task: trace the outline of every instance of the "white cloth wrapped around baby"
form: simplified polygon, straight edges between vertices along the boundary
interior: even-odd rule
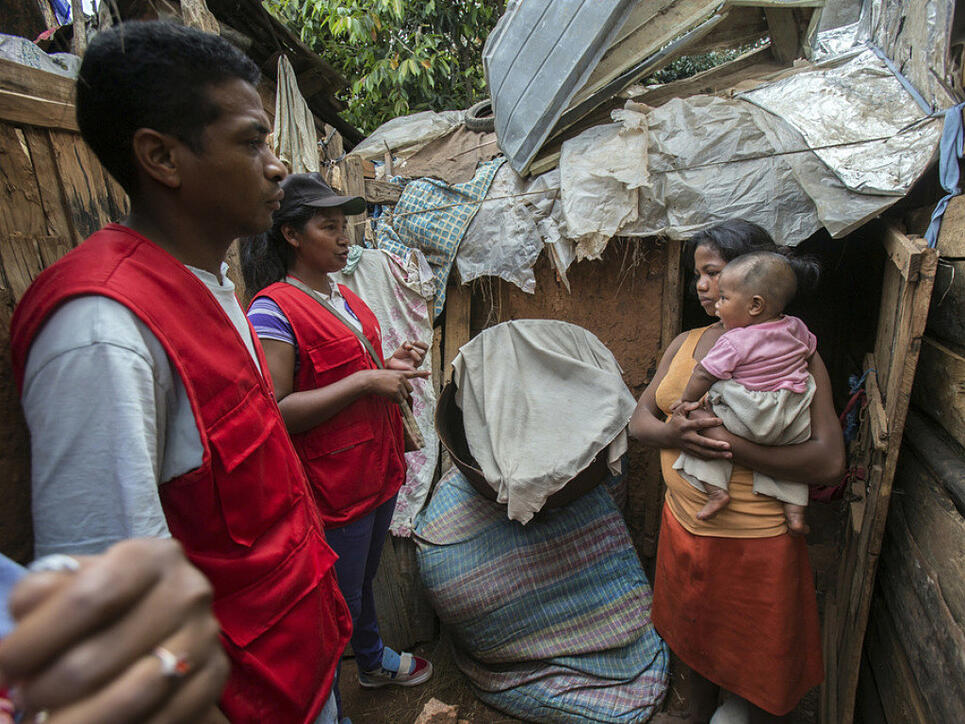
[[[814,378],[808,375],[805,392],[796,392],[790,389],[768,390],[752,390],[733,380],[723,380],[712,385],[707,397],[715,415],[721,419],[725,428],[735,435],[763,445],[786,445],[804,442],[811,437],[809,408],[815,392]],[[672,466],[681,476],[701,491],[706,492],[706,484],[727,490],[732,470],[731,460],[704,460],[682,452]],[[799,505],[808,505],[808,485],[778,480],[757,471],[753,471],[753,493],[773,497],[783,502]]]

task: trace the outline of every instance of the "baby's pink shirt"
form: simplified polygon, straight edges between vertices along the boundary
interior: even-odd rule
[[[800,392],[806,391],[808,376],[808,360],[816,349],[816,338],[801,320],[793,316],[785,315],[780,318],[769,322],[728,330],[719,338],[700,363],[711,375],[721,380],[732,379],[749,389],[774,391],[784,389]]]

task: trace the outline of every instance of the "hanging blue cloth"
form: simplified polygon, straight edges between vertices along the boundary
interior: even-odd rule
[[[961,193],[960,182],[960,160],[963,155],[963,140],[965,133],[962,114],[965,103],[960,103],[945,111],[943,131],[940,144],[940,158],[939,173],[942,186],[947,193],[938,203],[932,215],[930,223],[925,235],[929,247],[936,248],[943,215],[951,198]]]
[[[72,22],[71,7],[69,0],[49,0],[57,21],[61,25],[65,25]]]

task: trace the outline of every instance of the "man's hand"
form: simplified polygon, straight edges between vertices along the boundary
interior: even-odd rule
[[[219,626],[211,613],[212,589],[207,580],[186,560],[179,545],[172,540],[144,539],[120,542],[101,556],[78,557],[78,571],[32,573],[13,590],[8,604],[17,626],[0,644],[0,685],[10,686],[16,703],[31,717],[42,711],[49,713],[48,724],[76,724],[102,722],[200,722],[217,702],[230,668],[219,643]]]

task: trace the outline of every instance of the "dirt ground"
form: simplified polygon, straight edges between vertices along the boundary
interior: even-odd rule
[[[446,704],[459,706],[459,718],[477,724],[506,724],[520,721],[487,706],[475,697],[468,681],[455,664],[448,639],[444,636],[436,641],[415,647],[413,653],[428,659],[433,663],[434,671],[433,677],[423,685],[409,688],[393,686],[372,690],[359,687],[354,659],[343,660],[340,684],[340,690],[345,715],[351,718],[353,724],[412,724],[430,699],[435,698]]]
[[[429,659],[434,664],[434,676],[425,684],[414,688],[390,687],[373,690],[362,689],[358,684],[354,659],[347,658],[343,661],[341,679],[341,693],[345,715],[351,718],[353,724],[412,724],[430,699],[435,698],[446,704],[458,706],[460,719],[476,724],[506,724],[522,721],[489,707],[476,698],[468,681],[455,664],[448,639],[444,635],[441,639],[415,647],[414,653]],[[813,724],[817,718],[817,688],[806,696],[788,718],[786,724]],[[668,692],[667,703],[675,694],[672,689]]]

